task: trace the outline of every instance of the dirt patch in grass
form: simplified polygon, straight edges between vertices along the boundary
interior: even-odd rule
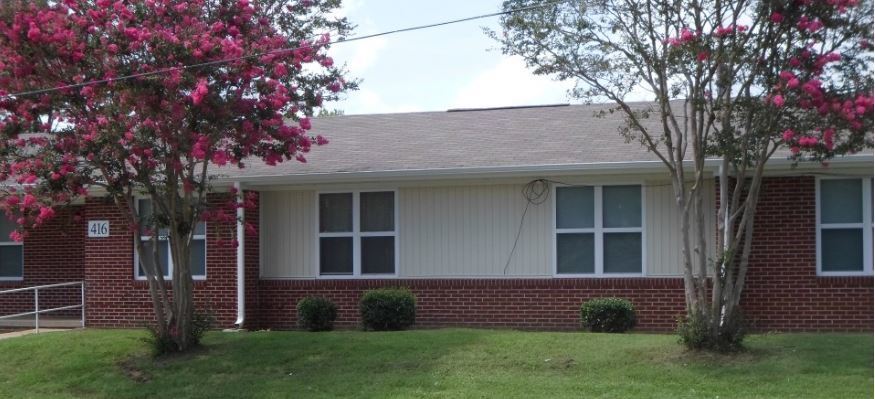
[[[118,363],[118,366],[125,376],[131,380],[138,383],[145,383],[151,381],[151,375],[140,367],[141,359],[135,358],[130,358]]]
[[[658,351],[640,352],[641,356],[657,364],[687,365],[691,364],[706,365],[738,365],[753,364],[767,359],[772,356],[776,355],[775,351],[760,349],[744,349],[737,352],[723,353],[689,350],[678,347],[676,350],[666,350]]]

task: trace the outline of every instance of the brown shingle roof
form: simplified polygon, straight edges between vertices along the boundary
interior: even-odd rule
[[[634,162],[643,162],[642,168],[661,168],[658,158],[637,142],[627,143],[618,130],[625,122],[619,113],[597,118],[596,113],[610,109],[612,104],[564,105],[517,107],[432,112],[335,116],[314,119],[311,134],[321,134],[330,140],[329,145],[313,148],[306,164],[294,161],[268,166],[257,160],[248,163],[245,169],[229,167],[219,168],[215,173],[223,180],[258,180],[279,177],[377,174],[391,171],[393,176],[414,176],[424,171],[440,172],[446,176],[479,169],[487,173],[501,169],[567,169],[596,164],[604,169]],[[654,118],[644,121],[655,133],[660,128]],[[780,150],[773,159],[786,159],[790,152]],[[653,103],[633,103],[632,107],[645,108]],[[871,149],[861,153],[871,162]]]
[[[253,161],[243,170],[223,168],[218,173],[232,177],[278,176],[293,174],[310,174],[492,167],[643,161],[656,161],[656,157],[637,143],[626,143],[617,130],[623,120],[618,114],[602,118],[595,117],[596,111],[609,109],[609,104],[571,105],[469,110],[457,112],[428,112],[337,116],[314,119],[311,134],[320,134],[331,140],[328,145],[314,148],[307,156],[308,163],[288,162],[272,167]]]

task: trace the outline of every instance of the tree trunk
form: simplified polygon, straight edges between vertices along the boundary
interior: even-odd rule
[[[191,231],[184,232],[174,231],[170,238],[171,254],[174,266],[173,273],[173,288],[174,304],[173,337],[180,351],[184,351],[196,344],[192,338],[193,327],[192,323],[194,314],[193,293],[193,280],[190,267],[190,255]]]

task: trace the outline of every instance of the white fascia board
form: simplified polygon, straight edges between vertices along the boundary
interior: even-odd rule
[[[227,184],[237,180],[245,182],[250,186],[286,184],[365,182],[382,181],[389,179],[394,181],[491,178],[498,177],[556,176],[560,175],[599,174],[631,174],[660,172],[664,166],[661,161],[641,161],[635,162],[586,163],[578,164],[505,166],[497,167],[444,168],[438,169],[416,169],[373,171],[296,174],[246,177],[218,177],[216,184]]]
[[[455,179],[474,179],[508,177],[534,177],[576,175],[620,175],[654,173],[667,173],[664,165],[660,160],[651,161],[609,162],[545,165],[523,165],[488,167],[474,167],[423,169],[410,169],[375,171],[312,173],[258,176],[218,176],[213,182],[213,192],[227,192],[234,183],[241,183],[248,187],[326,183],[359,183],[378,182],[389,180],[401,182]],[[797,174],[821,172],[825,169],[819,162],[809,161],[795,162],[785,158],[773,158],[766,165],[766,175]],[[828,162],[830,168],[840,170],[858,168],[867,168],[871,171],[875,157],[871,154],[855,154],[835,158]],[[720,165],[720,159],[707,159],[705,163],[706,169],[713,174],[717,172]],[[685,169],[690,170],[692,166],[692,161],[684,161]],[[103,190],[88,190],[95,194]]]
[[[358,183],[390,180],[397,181],[413,181],[455,179],[468,179],[506,177],[527,177],[598,174],[633,174],[665,172],[665,165],[660,161],[608,162],[547,165],[516,165],[512,166],[390,170],[376,171],[314,173],[259,176],[219,176],[215,182],[217,186],[230,185],[237,181],[245,182],[249,187],[322,183]],[[802,173],[820,170],[824,168],[819,162],[797,162],[787,159],[776,158],[769,161],[766,168],[769,173],[786,171]],[[842,169],[848,168],[871,167],[873,163],[873,154],[858,154],[836,158],[829,161],[830,167]],[[705,161],[706,169],[712,173],[716,173],[720,164],[719,159],[710,159]],[[692,169],[692,161],[685,161],[685,169]]]

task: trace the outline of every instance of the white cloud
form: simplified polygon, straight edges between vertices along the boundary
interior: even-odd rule
[[[388,103],[376,92],[367,88],[363,88],[350,94],[346,100],[336,103],[337,107],[343,110],[348,114],[394,113],[409,112],[416,112],[424,110],[420,107],[412,104],[392,104]]]
[[[503,57],[494,67],[478,74],[458,90],[452,104],[452,108],[477,108],[522,105],[531,105],[568,102],[567,90],[573,87],[573,82],[558,82],[544,76],[537,76],[527,69],[523,60],[517,57]]]
[[[348,17],[360,8],[362,4],[362,0],[344,0],[342,3],[340,8],[333,11],[330,15],[339,18],[344,17]]]
[[[360,74],[372,66],[378,60],[378,56],[388,44],[388,40],[383,37],[378,37],[371,39],[348,43],[342,45],[351,47],[351,56],[346,60],[348,69],[353,75]]]

